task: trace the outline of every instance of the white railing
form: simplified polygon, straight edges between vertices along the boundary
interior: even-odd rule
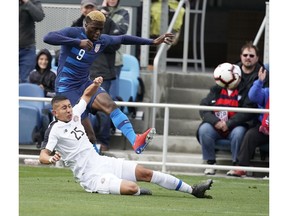
[[[168,142],[169,120],[169,115],[170,109],[187,109],[206,110],[215,111],[213,110],[226,111],[240,112],[249,113],[269,113],[269,109],[247,108],[233,108],[229,107],[207,106],[196,105],[174,104],[155,103],[131,102],[126,102],[114,101],[118,106],[139,107],[162,108],[165,110],[164,115],[163,143],[162,158],[162,162],[148,161],[150,162],[144,161],[137,161],[137,163],[145,165],[162,165],[162,172],[166,172],[166,167],[169,166],[187,167],[200,168],[212,168],[220,170],[232,170],[241,169],[246,171],[259,172],[265,172],[269,173],[269,168],[257,167],[247,167],[233,166],[211,165],[198,164],[182,163],[171,163],[167,162],[167,150]],[[39,101],[50,102],[52,98],[29,97],[25,97],[21,96],[18,100],[29,101]],[[20,154],[20,158],[24,158]],[[29,158],[33,158],[33,156]]]
[[[264,55],[263,62],[264,64],[269,63],[269,2],[266,2],[266,12],[265,17],[264,17],[260,27],[255,38],[253,42],[253,45],[257,46],[260,39],[265,29],[264,42]]]

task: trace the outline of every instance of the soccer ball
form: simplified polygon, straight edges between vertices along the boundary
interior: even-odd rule
[[[239,66],[234,64],[228,63],[222,63],[215,68],[214,73],[214,79],[217,85],[218,85],[224,88],[233,89],[237,87],[241,80],[241,70]]]

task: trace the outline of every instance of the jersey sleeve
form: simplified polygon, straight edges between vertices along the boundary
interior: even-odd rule
[[[110,35],[106,35],[107,40],[109,43],[110,44],[116,44],[133,45],[152,45],[153,43],[153,39],[149,39],[143,38],[137,36],[127,35],[120,35],[114,36]]]
[[[79,30],[79,28],[72,27],[68,27],[58,31],[54,31],[50,32],[44,36],[43,41],[48,44],[55,45],[66,45],[75,46],[79,46],[81,41],[78,37],[77,39],[77,34],[76,34]]]
[[[57,128],[55,131],[55,127],[52,127],[56,124],[50,124],[50,128],[49,126],[48,128],[45,132],[44,140],[42,144],[42,149],[46,148],[47,149],[51,151],[52,152],[53,152],[56,145],[58,141],[57,136]]]
[[[86,110],[87,104],[84,99],[80,99],[80,100],[73,108],[73,115],[81,116],[84,111]]]

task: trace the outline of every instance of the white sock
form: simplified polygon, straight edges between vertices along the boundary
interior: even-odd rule
[[[151,179],[151,183],[154,183],[160,186],[170,190],[175,190],[187,193],[192,193],[192,189],[191,186],[179,179],[171,175],[156,171],[153,171],[153,174]]]
[[[138,187],[138,191],[134,194],[132,194],[137,196],[140,195],[140,187]]]

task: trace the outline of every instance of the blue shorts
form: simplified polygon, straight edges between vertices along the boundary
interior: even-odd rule
[[[72,106],[73,106],[78,103],[85,90],[92,82],[93,81],[89,80],[76,90],[69,91],[65,92],[56,92],[57,95],[63,95],[67,97],[70,101]],[[90,101],[87,106],[86,109],[81,116],[82,119],[88,117],[88,114],[91,113],[95,113],[95,109],[94,112],[93,111],[92,106],[93,102],[97,96],[99,94],[104,92],[107,93],[104,88],[100,87],[99,87],[96,93],[91,97]]]

